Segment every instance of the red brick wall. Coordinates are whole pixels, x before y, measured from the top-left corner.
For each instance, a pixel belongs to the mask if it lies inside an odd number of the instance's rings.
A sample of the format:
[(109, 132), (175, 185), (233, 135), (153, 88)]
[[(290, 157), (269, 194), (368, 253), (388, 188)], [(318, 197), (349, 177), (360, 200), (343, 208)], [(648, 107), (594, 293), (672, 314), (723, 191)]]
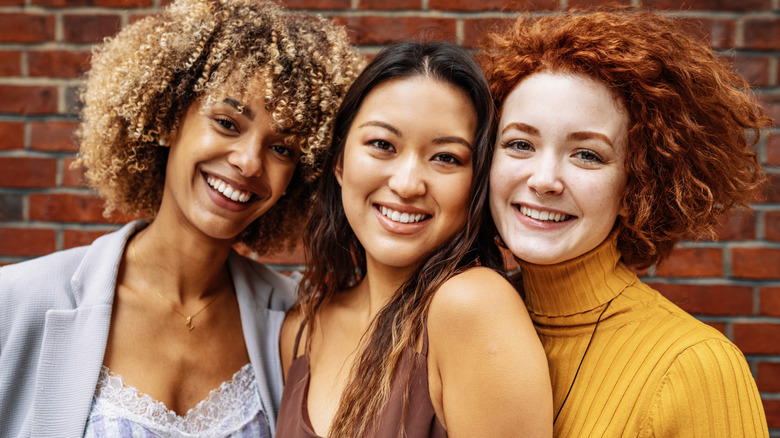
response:
[[(71, 138), (76, 125), (75, 94), (80, 76), (88, 66), (90, 46), (140, 16), (158, 11), (162, 0), (0, 0), (0, 265), (87, 243), (128, 218), (103, 219), (100, 200), (82, 187), (80, 173), (69, 168), (76, 147)], [(684, 243), (664, 265), (648, 270), (646, 280), (685, 309), (725, 333), (745, 352), (762, 394), (772, 435), (780, 438), (780, 135), (760, 144), (758, 151), (770, 177), (765, 203), (756, 205), (753, 213), (737, 214), (725, 220), (719, 231), (719, 242)], [(443, 38), (476, 48), (486, 28), (513, 17), (521, 10), (538, 13), (596, 4), (597, 0), (345, 0), (285, 0), (287, 7), (321, 13), (349, 26), (354, 42), (370, 53), (399, 38)], [(712, 46), (731, 60), (752, 85), (774, 120), (780, 120), (780, 0), (649, 0), (640, 4), (684, 19), (683, 24), (711, 42)], [(301, 257), (295, 254), (269, 260), (281, 269), (297, 268)], [(639, 0), (623, 0), (623, 4), (640, 5)]]

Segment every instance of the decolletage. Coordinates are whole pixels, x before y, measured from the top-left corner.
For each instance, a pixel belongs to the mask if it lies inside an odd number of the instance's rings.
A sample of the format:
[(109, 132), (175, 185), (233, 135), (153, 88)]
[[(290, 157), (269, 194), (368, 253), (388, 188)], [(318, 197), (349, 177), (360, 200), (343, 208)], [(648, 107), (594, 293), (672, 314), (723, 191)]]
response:
[[(376, 428), (372, 438), (398, 438), (403, 423), (403, 437), (414, 438), (447, 438), (446, 431), (435, 414), (429, 395), (427, 362), (428, 342), (427, 325), (423, 330), (423, 344), (420, 354), (409, 346), (404, 350), (392, 381), (389, 400), (379, 415)], [(306, 355), (294, 357), (287, 376), (278, 417), (276, 438), (320, 438), (314, 431), (309, 418), (307, 398), (310, 378), (308, 359)], [(305, 324), (301, 324), (293, 351), (297, 354), (299, 343)], [(404, 417), (403, 410), (404, 397), (407, 385), (410, 387), (407, 409)], [(409, 380), (404, 379), (408, 374)]]

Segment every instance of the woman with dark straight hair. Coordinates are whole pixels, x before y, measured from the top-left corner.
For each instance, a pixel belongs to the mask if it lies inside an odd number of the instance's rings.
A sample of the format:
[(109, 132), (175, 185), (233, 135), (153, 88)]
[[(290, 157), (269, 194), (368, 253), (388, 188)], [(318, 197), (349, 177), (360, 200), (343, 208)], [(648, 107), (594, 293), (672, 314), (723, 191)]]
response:
[(491, 245), (477, 245), (480, 240), (492, 238), (487, 196), (494, 111), (487, 83), (473, 57), (461, 47), (441, 42), (397, 44), (380, 53), (359, 76), (346, 95), (335, 121), (332, 146), (327, 154), (313, 214), (304, 237), (308, 264), (299, 289), (298, 306), (289, 313), (282, 329), (281, 351), (286, 380), (277, 433), (279, 437), (426, 436), (550, 436), (552, 423), (549, 378), (543, 351), (521, 299), (508, 282), (489, 267), (501, 267), (501, 254)]

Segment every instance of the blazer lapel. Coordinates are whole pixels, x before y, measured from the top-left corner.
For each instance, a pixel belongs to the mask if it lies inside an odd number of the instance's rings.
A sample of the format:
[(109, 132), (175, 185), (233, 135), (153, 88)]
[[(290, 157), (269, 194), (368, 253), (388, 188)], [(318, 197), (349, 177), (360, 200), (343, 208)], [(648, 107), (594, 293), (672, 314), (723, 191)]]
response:
[(118, 268), (126, 241), (136, 228), (143, 226), (142, 220), (127, 225), (117, 232), (99, 238), (90, 246), (71, 280), (75, 303), (75, 309), (55, 309), (47, 311), (39, 363), (37, 369), (32, 437), (57, 437), (82, 436), (91, 405), (104, 355), (109, 329)]

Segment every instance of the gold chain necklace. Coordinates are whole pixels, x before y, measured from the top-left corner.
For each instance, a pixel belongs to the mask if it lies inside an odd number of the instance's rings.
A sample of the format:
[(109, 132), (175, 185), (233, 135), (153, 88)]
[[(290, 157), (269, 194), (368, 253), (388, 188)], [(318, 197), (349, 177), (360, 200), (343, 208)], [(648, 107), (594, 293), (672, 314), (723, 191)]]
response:
[(192, 323), (192, 319), (203, 311), (213, 303), (218, 298), (220, 294), (216, 293), (214, 297), (203, 307), (192, 315), (186, 315), (179, 310), (177, 308), (171, 301), (159, 293), (150, 283), (146, 277), (142, 267), (141, 266), (138, 261), (135, 250), (135, 239), (131, 244), (131, 251), (134, 262), (138, 268), (144, 281), (150, 290), (156, 294), (160, 298), (169, 304), (174, 311), (186, 319), (186, 327), (191, 331), (195, 328)]

